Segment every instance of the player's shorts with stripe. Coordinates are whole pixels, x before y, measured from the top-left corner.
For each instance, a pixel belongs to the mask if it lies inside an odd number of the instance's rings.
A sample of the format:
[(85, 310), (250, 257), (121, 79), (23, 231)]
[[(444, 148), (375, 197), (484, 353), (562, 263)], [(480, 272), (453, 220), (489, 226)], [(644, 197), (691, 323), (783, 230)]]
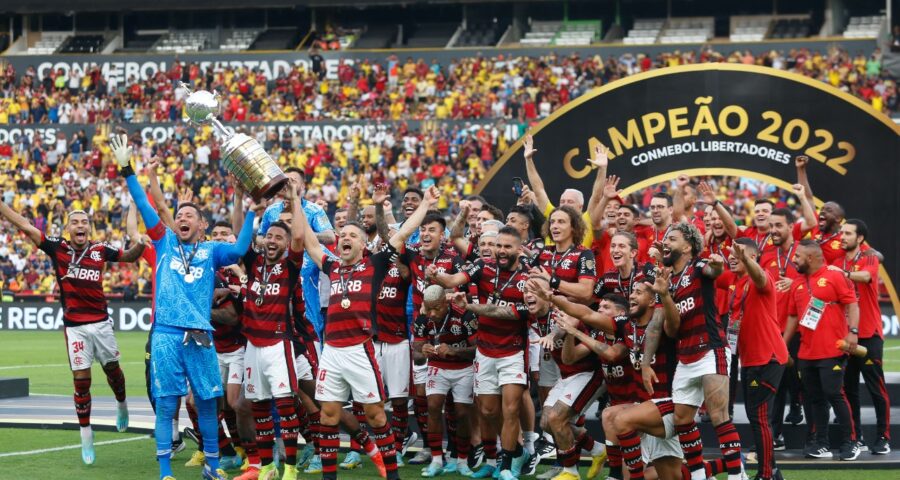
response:
[(446, 395), (452, 391), (454, 402), (466, 404), (474, 404), (474, 366), (469, 366), (462, 369), (447, 369), (436, 367), (428, 367), (426, 386), (426, 395)]
[(539, 351), (540, 370), (538, 384), (539, 387), (552, 387), (560, 380), (561, 374), (558, 365), (549, 352), (545, 354), (542, 347)]
[(702, 377), (715, 374), (728, 376), (731, 353), (728, 348), (722, 347), (708, 351), (705, 355), (695, 362), (689, 363), (678, 362), (674, 375), (672, 385), (673, 399), (674, 403), (699, 407), (704, 402), (704, 392), (702, 384)]
[(428, 367), (427, 360), (426, 363), (422, 365), (412, 364), (413, 380), (413, 385), (423, 385), (427, 382)]
[(496, 358), (487, 356), (476, 350), (475, 363), (475, 381), (474, 392), (479, 395), (500, 395), (502, 385), (513, 384), (527, 385), (527, 376), (524, 351), (506, 357)]
[(668, 457), (683, 458), (683, 453), (680, 442), (675, 432), (674, 409), (674, 403), (671, 398), (652, 400), (657, 406), (662, 417), (665, 430), (665, 438), (656, 437), (645, 433), (641, 435), (641, 448), (643, 460), (646, 464), (661, 458)]
[(316, 400), (321, 401), (346, 402), (352, 396), (354, 401), (365, 404), (378, 403), (385, 398), (381, 372), (376, 361), (373, 342), (369, 340), (362, 344), (345, 347), (336, 347), (325, 344), (320, 359), (316, 388)]
[(248, 400), (263, 400), (290, 396), (297, 391), (297, 372), (294, 365), (295, 359), (292, 342), (286, 340), (271, 346), (258, 347), (248, 342), (244, 361), (247, 374), (247, 378), (244, 384), (245, 396)]
[(297, 381), (314, 381), (316, 372), (312, 366), (307, 355), (303, 354), (296, 356), (294, 364)]
[(603, 375), (601, 369), (594, 372), (581, 372), (559, 380), (551, 389), (546, 397), (543, 407), (553, 407), (558, 401), (573, 409), (577, 416), (581, 414), (590, 404), (600, 396), (600, 388), (603, 384)]
[(90, 369), (95, 359), (102, 365), (120, 360), (120, 354), (112, 325), (112, 319), (109, 320), (64, 328), (64, 333), (67, 344), (67, 351), (71, 370), (77, 370)]
[(376, 360), (382, 373), (384, 385), (389, 399), (399, 399), (409, 397), (410, 379), (411, 352), (408, 339), (398, 343), (374, 342)]
[(194, 395), (202, 400), (206, 400), (223, 396), (223, 391), (216, 352), (212, 346), (204, 347), (193, 341), (184, 344), (185, 331), (172, 327), (157, 325), (151, 338), (151, 377), (153, 382), (151, 390), (154, 398), (169, 396), (187, 396), (189, 382)]
[(245, 347), (242, 347), (232, 352), (217, 353), (218, 365), (223, 385), (232, 384), (242, 385), (244, 377), (244, 367)]

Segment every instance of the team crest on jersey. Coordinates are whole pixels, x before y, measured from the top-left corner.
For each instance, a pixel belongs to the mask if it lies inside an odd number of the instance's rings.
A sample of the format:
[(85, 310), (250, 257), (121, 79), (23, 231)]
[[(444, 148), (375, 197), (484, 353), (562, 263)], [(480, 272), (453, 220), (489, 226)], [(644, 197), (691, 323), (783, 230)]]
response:
[(359, 272), (361, 272), (365, 270), (365, 266), (361, 261), (359, 264), (358, 263), (354, 269), (354, 271)]
[(93, 261), (98, 262), (102, 259), (100, 251), (96, 250), (93, 250), (90, 255), (90, 257)]
[(282, 270), (282, 267), (280, 263), (275, 264), (275, 265), (272, 270), (272, 274), (277, 275), (281, 274)]
[(524, 292), (525, 290), (526, 282), (525, 280), (521, 280), (516, 284), (516, 288), (521, 291)]
[(836, 240), (835, 240), (831, 242), (831, 248), (835, 250), (839, 249), (840, 247), (840, 242)]
[(570, 269), (572, 265), (572, 261), (570, 259), (566, 259), (561, 262), (561, 268), (564, 269)]
[(389, 269), (387, 277), (388, 276), (389, 277), (395, 278), (400, 276), (399, 269), (398, 267), (394, 266), (393, 266)]
[(460, 325), (456, 324), (455, 324), (453, 325), (452, 325), (450, 330), (453, 335), (459, 335), (462, 333), (462, 329)]
[(195, 256), (198, 260), (202, 261), (207, 259), (209, 255), (209, 253), (208, 249), (198, 247), (198, 250)]
[(681, 285), (686, 288), (687, 287), (690, 285), (691, 280), (688, 276), (684, 276), (681, 280)]
[(817, 282), (817, 286), (821, 287), (825, 287), (827, 284), (827, 279), (825, 278), (819, 278)]

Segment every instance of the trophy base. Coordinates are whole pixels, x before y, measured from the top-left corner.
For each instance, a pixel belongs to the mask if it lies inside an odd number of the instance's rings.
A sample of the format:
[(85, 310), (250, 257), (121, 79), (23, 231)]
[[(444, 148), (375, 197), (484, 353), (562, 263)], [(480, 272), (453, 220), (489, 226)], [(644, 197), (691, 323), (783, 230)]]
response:
[(273, 197), (287, 184), (289, 180), (285, 174), (279, 174), (266, 183), (264, 186), (254, 189), (249, 193), (255, 202), (261, 200), (262, 198), (269, 199)]

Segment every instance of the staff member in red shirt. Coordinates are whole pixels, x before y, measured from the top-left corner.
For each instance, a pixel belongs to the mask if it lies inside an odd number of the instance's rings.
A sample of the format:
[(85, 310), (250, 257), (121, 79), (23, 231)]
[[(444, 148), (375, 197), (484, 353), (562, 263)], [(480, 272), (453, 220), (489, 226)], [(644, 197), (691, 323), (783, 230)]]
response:
[(801, 241), (792, 258), (802, 276), (792, 283), (788, 322), (784, 334), (786, 344), (797, 329), (802, 334), (798, 356), (802, 382), (809, 396), (812, 409), (810, 423), (814, 428), (816, 438), (805, 446), (804, 455), (813, 458), (833, 458), (828, 443), (829, 403), (839, 419), (842, 439), (839, 459), (847, 461), (855, 460), (860, 453), (855, 441), (849, 405), (843, 389), (844, 377), (847, 360), (845, 353), (836, 348), (836, 343), (843, 338), (849, 345), (850, 351), (855, 350), (858, 340), (859, 308), (854, 290), (843, 274), (826, 268), (822, 248), (816, 240), (809, 239)]
[(841, 247), (846, 254), (834, 262), (828, 268), (839, 272), (848, 278), (855, 288), (859, 306), (859, 344), (866, 347), (868, 351), (865, 357), (851, 356), (848, 360), (844, 381), (844, 387), (851, 409), (858, 446), (862, 449), (867, 445), (863, 442), (860, 420), (859, 378), (861, 372), (873, 402), (877, 421), (878, 441), (872, 446), (871, 453), (881, 455), (890, 453), (890, 404), (885, 384), (883, 369), (883, 329), (878, 301), (878, 290), (877, 279), (879, 264), (877, 256), (871, 253), (867, 254), (861, 248), (868, 236), (868, 226), (861, 220), (851, 218), (841, 228)]
[(754, 240), (744, 237), (735, 240), (728, 261), (729, 268), (735, 277), (728, 301), (729, 322), (725, 337), (732, 349), (738, 351), (742, 368), (741, 376), (746, 388), (746, 412), (752, 428), (759, 458), (757, 479), (783, 479), (775, 464), (772, 429), (769, 414), (773, 407), (776, 393), (788, 359), (787, 348), (781, 337), (781, 330), (776, 318), (775, 281), (758, 263), (759, 249)]

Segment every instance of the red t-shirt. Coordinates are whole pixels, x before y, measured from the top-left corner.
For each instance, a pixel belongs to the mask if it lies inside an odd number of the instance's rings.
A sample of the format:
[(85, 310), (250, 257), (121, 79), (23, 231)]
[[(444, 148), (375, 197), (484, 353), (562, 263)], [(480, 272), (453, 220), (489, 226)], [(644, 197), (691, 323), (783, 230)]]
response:
[(741, 321), (738, 339), (738, 352), (742, 366), (749, 367), (765, 365), (774, 359), (781, 365), (787, 362), (788, 354), (777, 319), (777, 310), (773, 277), (765, 271), (766, 283), (763, 288), (757, 288), (747, 274), (736, 278), (729, 297), (730, 315), (730, 322)]
[(834, 263), (844, 256), (844, 252), (841, 247), (841, 234), (839, 230), (832, 234), (823, 234), (817, 224), (809, 233), (811, 238), (817, 241), (821, 246), (826, 265)]
[(815, 331), (798, 324), (798, 332), (802, 335), (798, 358), (805, 360), (814, 360), (839, 357), (844, 354), (835, 347), (835, 343), (846, 336), (849, 329), (844, 306), (857, 302), (855, 292), (849, 282), (841, 272), (829, 270), (823, 266), (816, 272), (800, 277), (792, 285), (789, 315), (795, 315), (801, 320), (806, 313), (811, 300), (811, 295), (827, 303)]
[[(264, 255), (258, 254), (251, 249), (243, 258), (248, 278), (242, 321), (242, 332), (250, 343), (258, 347), (271, 346), (293, 338), (293, 322), (291, 307), (293, 296), (293, 288), (299, 280), (299, 268), (303, 258), (303, 253), (289, 250), (287, 257), (271, 265), (267, 265)], [(258, 299), (262, 299), (262, 305), (257, 305)]]
[[(802, 276), (797, 270), (792, 258), (799, 244), (795, 241), (786, 252), (782, 252), (780, 248), (771, 249), (761, 256), (759, 262), (760, 266), (768, 272), (776, 282), (782, 277), (788, 278), (795, 282)], [(776, 291), (775, 295), (777, 307), (777, 318), (781, 331), (784, 332), (787, 322), (791, 293), (790, 289), (786, 291)]]
[(858, 338), (862, 339), (877, 336), (883, 338), (883, 326), (881, 318), (881, 313), (878, 302), (878, 279), (879, 261), (875, 255), (863, 255), (861, 250), (855, 257), (848, 260), (845, 256), (832, 264), (851, 272), (868, 271), (872, 279), (867, 283), (851, 282), (856, 291), (860, 311), (859, 330)]
[(391, 264), (383, 281), (376, 305), (377, 340), (384, 343), (397, 344), (408, 340), (408, 334), (406, 310), (408, 293), (410, 289), (410, 279), (402, 277), (398, 266)]

